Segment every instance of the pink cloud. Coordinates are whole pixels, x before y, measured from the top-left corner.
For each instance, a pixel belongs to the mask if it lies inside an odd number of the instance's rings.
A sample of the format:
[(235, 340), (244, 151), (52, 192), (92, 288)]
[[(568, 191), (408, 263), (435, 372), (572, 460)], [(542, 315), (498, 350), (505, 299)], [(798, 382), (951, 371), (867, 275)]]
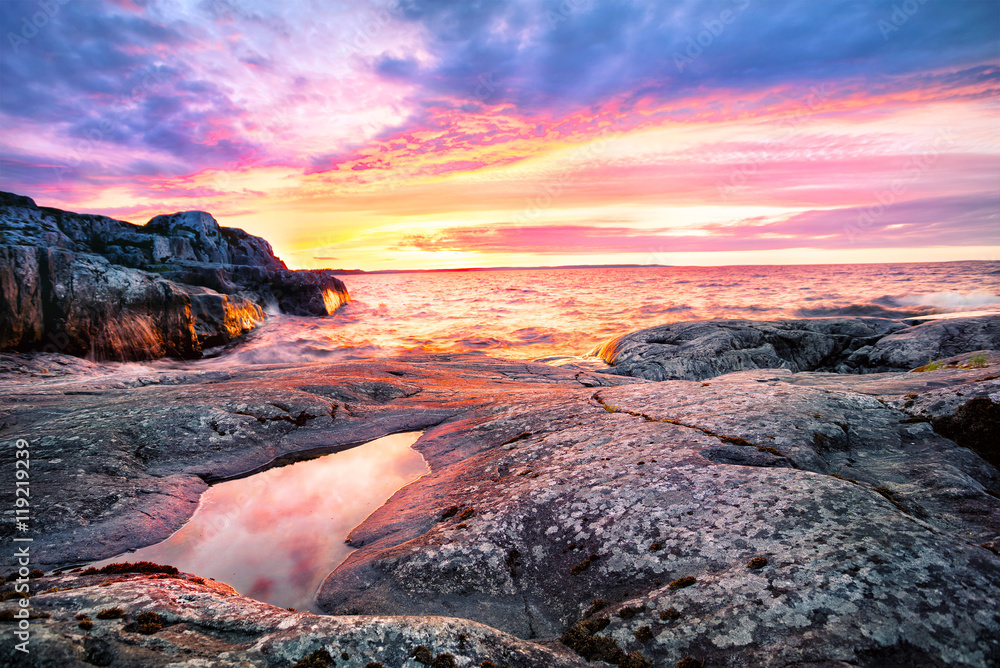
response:
[(830, 249), (936, 246), (946, 241), (950, 245), (1000, 245), (1000, 202), (992, 192), (974, 195), (893, 202), (889, 204), (810, 211), (777, 219), (759, 217), (701, 226), (702, 234), (686, 234), (667, 227), (646, 229), (623, 226), (599, 226), (572, 224), (483, 227), (452, 227), (433, 233), (417, 233), (406, 236), (396, 248), (429, 251), (462, 251), (486, 253), (592, 254), (751, 250), (773, 250), (804, 247)]

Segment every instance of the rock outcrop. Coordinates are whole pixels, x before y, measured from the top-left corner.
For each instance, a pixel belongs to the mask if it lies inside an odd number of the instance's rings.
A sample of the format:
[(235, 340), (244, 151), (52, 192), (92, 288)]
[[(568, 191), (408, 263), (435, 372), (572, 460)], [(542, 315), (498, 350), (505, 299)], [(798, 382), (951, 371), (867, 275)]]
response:
[(701, 380), (735, 371), (766, 368), (785, 368), (795, 371), (827, 370), (844, 372), (853, 370), (844, 364), (855, 350), (877, 343), (882, 338), (907, 326), (901, 322), (889, 319), (844, 317), (774, 321), (722, 320), (679, 322), (645, 329), (611, 339), (589, 353), (612, 365), (606, 372), (652, 380)]
[(265, 317), (261, 308), (244, 297), (222, 295), (206, 289), (175, 283), (145, 272), (113, 265), (100, 256), (27, 246), (0, 246), (0, 271), (3, 275), (3, 289), (0, 298), (0, 340), (5, 348), (46, 350), (101, 359), (132, 361), (169, 356), (184, 358), (198, 357), (204, 347), (225, 343), (250, 330)]
[[(934, 432), (932, 416), (983, 398), (1000, 399), (999, 366), (860, 375), (751, 370), (700, 381), (660, 382), (468, 355), (428, 355), (394, 359), (219, 369), (103, 370), (97, 364), (66, 374), (61, 357), (21, 357), (1, 363), (0, 391), (10, 398), (0, 417), (0, 466), (12, 469), (16, 438), (29, 440), (32, 466), (32, 552), (43, 570), (101, 558), (163, 539), (189, 517), (206, 482), (232, 477), (290, 455), (335, 449), (401, 430), (426, 429), (417, 444), (432, 472), (398, 492), (349, 536), (357, 550), (329, 576), (318, 594), (328, 618), (285, 613), (188, 578), (129, 576), (110, 584), (74, 574), (47, 576), (33, 586), (32, 609), (52, 616), (31, 620), (39, 642), (71, 666), (92, 651), (131, 658), (155, 645), (177, 664), (198, 641), (219, 649), (220, 661), (281, 666), (322, 648), (351, 655), (335, 665), (366, 665), (374, 643), (386, 650), (384, 665), (417, 666), (416, 643), (428, 646), (425, 664), (450, 653), (458, 665), (579, 665), (596, 658), (625, 667), (675, 665), (684, 658), (714, 666), (856, 665), (995, 666), (1000, 657), (1000, 473), (976, 453)], [(143, 640), (124, 627), (146, 609), (165, 618), (164, 628)], [(0, 622), (0, 657), (11, 658), (14, 627)], [(126, 621), (96, 621), (94, 611), (121, 606)], [(79, 611), (95, 620), (90, 630), (75, 628)]]
[(209, 213), (192, 211), (157, 216), (142, 226), (99, 215), (80, 214), (47, 207), (38, 207), (31, 198), (0, 192), (0, 230), (6, 245), (39, 246), (72, 252), (96, 254), (106, 258), (112, 264), (141, 269), (163, 269), (165, 265), (193, 263), (200, 264), (253, 266), (273, 270), (287, 269), (284, 263), (274, 255), (269, 242), (238, 229), (221, 227)]
[(916, 325), (886, 318), (854, 317), (822, 318), (774, 321), (722, 320), (681, 322), (653, 327), (613, 338), (589, 353), (610, 365), (604, 372), (652, 380), (703, 380), (736, 371), (782, 367), (791, 371), (826, 371), (842, 373), (868, 373), (888, 371), (907, 371), (934, 360), (980, 349), (1000, 349), (1000, 315), (936, 320)]
[(1000, 350), (1000, 315), (995, 316), (961, 317), (930, 320), (892, 333), (878, 340), (873, 346), (855, 351), (847, 361), (848, 365), (867, 369), (888, 370), (907, 370), (919, 367), (930, 362), (977, 350)]
[(0, 350), (41, 350), (113, 360), (137, 360), (168, 356), (186, 358), (199, 357), (205, 348), (230, 342), (265, 319), (265, 311), (314, 316), (329, 315), (350, 299), (344, 284), (328, 271), (289, 271), (264, 240), (237, 229), (220, 227), (212, 216), (203, 212), (187, 212), (155, 217), (143, 227), (101, 216), (78, 214), (38, 206), (29, 198), (0, 192)]
[[(281, 609), (241, 596), (225, 584), (186, 574), (137, 574), (111, 575), (69, 573), (32, 580), (32, 584), (43, 592), (31, 598), (32, 625), (36, 629), (29, 643), (30, 653), (21, 658), (8, 647), (0, 649), (9, 666), (51, 667), (126, 666), (149, 668), (184, 665), (305, 667), (324, 666), (421, 666), (415, 659), (428, 657), (442, 666), (489, 665), (522, 668), (581, 668), (587, 664), (565, 647), (547, 647), (525, 641), (474, 622), (451, 618), (370, 617), (366, 618), (327, 617)], [(0, 635), (13, 624), (0, 622)]]

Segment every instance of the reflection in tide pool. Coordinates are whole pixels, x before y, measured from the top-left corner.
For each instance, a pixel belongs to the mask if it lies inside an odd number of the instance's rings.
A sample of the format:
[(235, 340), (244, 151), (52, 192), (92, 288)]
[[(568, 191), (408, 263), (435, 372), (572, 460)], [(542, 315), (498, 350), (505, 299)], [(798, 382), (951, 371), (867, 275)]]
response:
[(146, 560), (175, 566), (181, 570), (227, 583), (243, 594), (279, 606), (319, 612), (313, 597), (323, 578), (346, 558), (351, 550), (344, 542), (348, 533), (399, 489), (430, 471), (424, 459), (409, 447), (419, 438), (421, 431), (391, 435), (345, 451), (269, 470), (246, 478), (216, 484), (203, 495), (196, 512), (187, 524), (162, 543), (96, 563)]

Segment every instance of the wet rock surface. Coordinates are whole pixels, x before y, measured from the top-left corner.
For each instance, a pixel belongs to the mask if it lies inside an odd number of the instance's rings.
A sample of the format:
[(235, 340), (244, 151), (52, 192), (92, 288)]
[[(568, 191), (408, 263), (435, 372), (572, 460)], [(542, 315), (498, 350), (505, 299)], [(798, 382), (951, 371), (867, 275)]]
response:
[[(700, 381), (660, 382), (468, 355), (423, 355), (352, 362), (206, 369), (196, 365), (140, 370), (97, 365), (70, 371), (57, 356), (1, 357), (0, 465), (11, 467), (16, 438), (31, 442), (34, 555), (45, 570), (108, 556), (164, 538), (190, 515), (204, 486), (298, 455), (334, 450), (401, 430), (425, 429), (415, 447), (427, 460), (432, 473), (399, 491), (349, 536), (357, 550), (327, 578), (317, 598), (331, 618), (292, 614), (182, 578), (131, 577), (105, 587), (93, 584), (33, 597), (32, 607), (53, 617), (34, 620), (39, 646), (73, 663), (91, 651), (111, 657), (160, 646), (162, 660), (199, 665), (198, 642), (230, 643), (216, 654), (233, 665), (286, 665), (335, 642), (353, 657), (335, 665), (364, 665), (372, 642), (383, 648), (391, 665), (418, 666), (415, 645), (455, 657), (456, 665), (587, 665), (584, 656), (627, 666), (671, 666), (686, 657), (712, 666), (887, 665), (991, 666), (1000, 664), (1000, 490), (1000, 473), (980, 456), (936, 432), (933, 421), (982, 399), (997, 402), (1000, 365), (861, 375), (751, 369)], [(135, 643), (118, 621), (80, 630), (73, 614), (113, 605), (151, 608), (189, 635), (163, 630)], [(9, 656), (13, 627), (0, 621), (3, 657)], [(32, 591), (60, 586), (46, 577)]]
[(958, 317), (913, 324), (898, 320), (865, 317), (817, 318), (778, 321), (716, 320), (672, 323), (642, 330), (611, 339), (589, 353), (608, 363), (607, 373), (656, 380), (702, 380), (730, 372), (766, 368), (782, 368), (794, 371), (826, 371), (842, 373), (865, 373), (910, 370), (930, 362), (974, 350), (1000, 350), (1000, 314), (974, 317)]
[(211, 338), (222, 333), (211, 329), (211, 321), (197, 321), (192, 310), (192, 301), (186, 287), (142, 271), (117, 266), (96, 255), (74, 253), (38, 247), (0, 246), (0, 273), (4, 274), (2, 313), (0, 319), (1, 347), (28, 350), (35, 348), (100, 359), (137, 360), (168, 356), (191, 358), (201, 355), (200, 327)]
[(253, 328), (265, 318), (265, 308), (298, 315), (328, 315), (350, 299), (344, 284), (327, 271), (289, 271), (264, 240), (237, 229), (220, 227), (210, 213), (187, 212), (155, 217), (143, 227), (97, 215), (79, 214), (38, 206), (29, 198), (0, 192), (0, 349), (53, 352), (123, 361), (163, 357), (198, 358), (205, 348), (228, 342)]

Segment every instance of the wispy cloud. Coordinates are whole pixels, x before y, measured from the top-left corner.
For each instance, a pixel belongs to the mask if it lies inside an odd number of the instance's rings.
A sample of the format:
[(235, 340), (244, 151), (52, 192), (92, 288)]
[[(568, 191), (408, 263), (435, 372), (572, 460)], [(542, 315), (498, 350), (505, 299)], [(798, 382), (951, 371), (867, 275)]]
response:
[[(932, 150), (934, 129), (950, 127), (957, 139), (879, 222), (849, 243), (881, 248), (885, 232), (901, 245), (995, 243), (990, 226), (1000, 170), (994, 112), (1000, 88), (1000, 5), (993, 0), (927, 1), (900, 22), (892, 0), (776, 3), (762, 0), (515, 0), (511, 2), (408, 0), (266, 2), (262, 0), (66, 2), (34, 32), (23, 26), (39, 9), (36, 0), (1, 2), (0, 84), (0, 188), (27, 193), (49, 204), (136, 217), (172, 209), (209, 208), (291, 250), (378, 234), (393, 248), (418, 248), (427, 253), (468, 253), (477, 263), (492, 252), (639, 252), (665, 235), (685, 249), (793, 248), (797, 244), (839, 249), (842, 241), (809, 230), (832, 228), (872, 201), (872, 189), (895, 178), (909, 159)], [(719, 217), (678, 234), (670, 225), (688, 207), (719, 207)], [(749, 207), (784, 207), (784, 213), (759, 224), (738, 226)], [(638, 227), (595, 224), (613, 207), (625, 207)]]
[[(762, 217), (699, 226), (695, 234), (667, 227), (650, 229), (637, 227), (566, 224), (526, 226), (452, 227), (430, 233), (414, 233), (404, 236), (395, 248), (435, 252), (446, 251), (467, 251), (481, 253), (533, 253), (556, 254), (633, 253), (710, 251), (771, 250), (794, 248), (849, 249), (862, 244), (844, 232), (845, 224), (853, 221), (862, 208), (847, 207), (838, 209), (809, 211), (775, 220)], [(867, 230), (862, 246), (896, 248), (953, 245), (1000, 245), (1000, 198), (990, 192), (976, 195), (915, 200), (901, 204)]]

